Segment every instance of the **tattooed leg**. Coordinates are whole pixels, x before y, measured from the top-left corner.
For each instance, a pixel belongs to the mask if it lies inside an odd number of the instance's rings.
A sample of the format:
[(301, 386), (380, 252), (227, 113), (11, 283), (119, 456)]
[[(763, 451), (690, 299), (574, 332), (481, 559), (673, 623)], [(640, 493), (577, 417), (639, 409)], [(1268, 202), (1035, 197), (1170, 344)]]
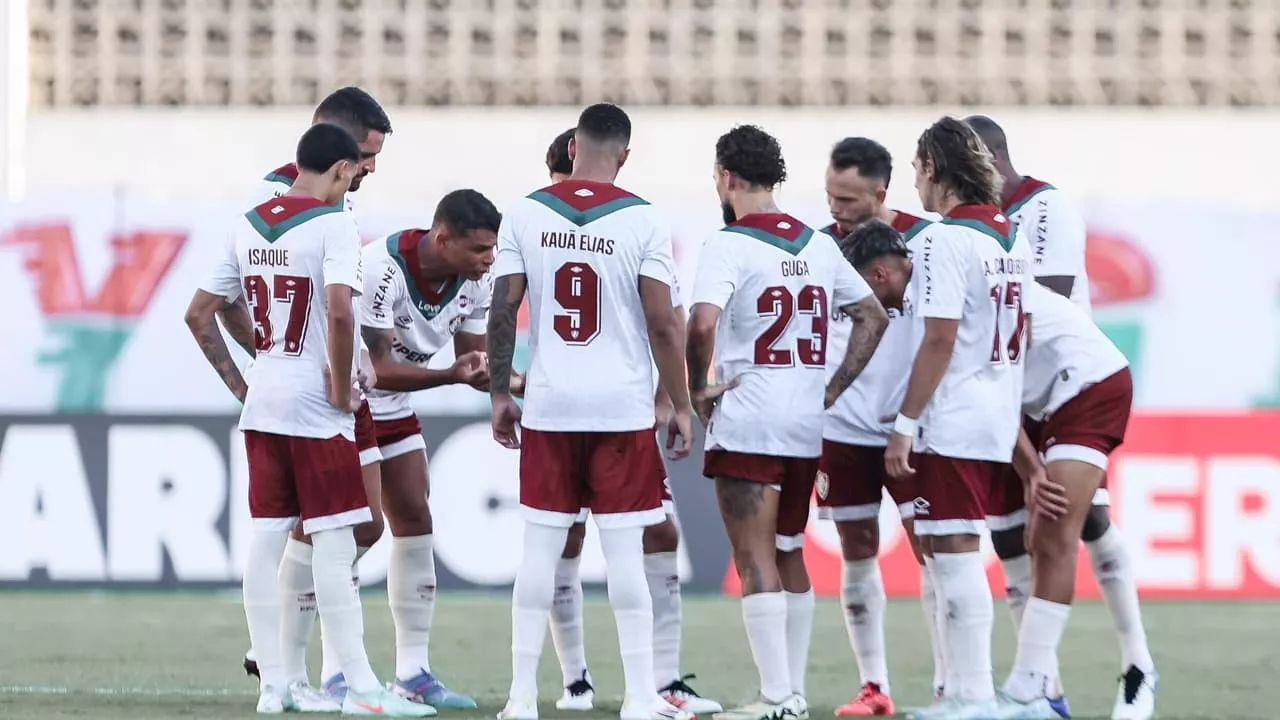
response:
[(735, 566), (741, 582), (743, 595), (782, 591), (776, 561), (776, 525), (780, 493), (764, 484), (728, 478), (715, 478), (717, 497), (723, 521), (732, 547)]

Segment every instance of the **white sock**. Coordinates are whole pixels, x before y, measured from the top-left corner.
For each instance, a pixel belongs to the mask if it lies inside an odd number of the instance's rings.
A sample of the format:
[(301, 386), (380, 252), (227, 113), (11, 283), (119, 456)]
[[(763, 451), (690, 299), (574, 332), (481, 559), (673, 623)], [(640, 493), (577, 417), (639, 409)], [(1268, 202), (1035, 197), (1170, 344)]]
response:
[(430, 669), (428, 647), (435, 606), (436, 590), (436, 576), (433, 549), (433, 535), (392, 537), (387, 581), (388, 600), (395, 627), (396, 643), (396, 678), (408, 679)]
[(629, 701), (656, 701), (657, 694), (654, 677), (653, 642), (653, 618), (652, 601), (646, 579), (643, 546), (643, 527), (628, 528), (599, 528), (599, 536), (606, 566), (608, 596), (616, 621), (624, 678), (624, 705)]
[(312, 533), (313, 553), (312, 562), (318, 608), (324, 627), (336, 652), (339, 666), (345, 677), (349, 689), (357, 693), (377, 692), (381, 687), (370, 665), (363, 642), (363, 614), (358, 592), (352, 576), (352, 569), (356, 559), (357, 550), (352, 527), (337, 528)]
[(946, 675), (946, 634), (942, 631), (943, 617), (940, 613), (941, 604), (936, 591), (932, 566), (932, 557), (925, 556), (925, 565), (921, 567), (921, 597), (928, 633), (930, 638), (934, 661), (933, 682), (932, 686), (935, 693), (945, 685)]
[(791, 694), (791, 685), (787, 648), (787, 603), (784, 593), (780, 591), (753, 594), (742, 597), (742, 612), (751, 651), (760, 676), (760, 692), (769, 702), (780, 702)]
[(512, 617), (512, 677), (509, 698), (515, 701), (537, 701), (537, 671), (546, 633), (548, 615), (552, 607), (555, 591), (555, 569), (566, 540), (568, 528), (548, 526), (525, 522), (521, 563), (518, 569), (513, 590)]
[[(338, 657), (337, 651), (329, 635), (325, 631), (323, 620), (321, 620), (322, 671), (320, 680), (322, 684), (342, 672)], [(356, 574), (355, 564), (353, 564), (352, 573), (352, 583), (358, 598), (359, 592), (358, 576)], [(356, 563), (367, 553), (370, 548), (365, 546), (357, 546)]]
[(935, 553), (932, 559), (936, 585), (945, 611), (945, 629), (948, 645), (946, 696), (973, 701), (987, 701), (994, 697), (991, 660), (991, 641), (994, 613), (992, 597), (981, 555), (978, 551), (965, 553)]
[(564, 687), (584, 678), (587, 669), (583, 628), (583, 591), (580, 575), (580, 557), (562, 558), (558, 561), (555, 572), (555, 587), (550, 619), (551, 635), (561, 666)]
[(1004, 692), (1016, 699), (1025, 702), (1041, 697), (1051, 697), (1054, 681), (1059, 675), (1057, 651), (1070, 613), (1070, 605), (1053, 602), (1033, 597), (1028, 600), (1018, 636), (1017, 650), (1012, 671), (1004, 687)]
[(1116, 527), (1112, 525), (1097, 541), (1087, 544), (1095, 576), (1119, 637), (1121, 646), (1123, 669), (1132, 665), (1147, 673), (1154, 671), (1154, 663), (1148, 647), (1131, 560), (1123, 539)]
[(281, 630), (283, 619), (278, 575), (290, 530), (268, 530), (255, 527), (251, 535), (243, 581), (243, 599), (247, 624), (259, 671), (261, 688), (286, 689), (288, 678), (284, 672)]
[(1031, 594), (1031, 560), (1029, 554), (1024, 554), (1014, 558), (1001, 560), (1005, 576), (1006, 592), (1006, 599), (1016, 636), (1020, 629), (1025, 607)]
[(861, 680), (860, 685), (875, 682), (886, 695), (890, 692), (888, 677), (885, 641), (885, 615), (887, 602), (882, 578), (877, 559), (850, 560), (843, 563), (841, 597), (846, 630), (856, 659)]
[(291, 683), (297, 681), (307, 682), (306, 652), (317, 617), (311, 546), (290, 537), (287, 542), (278, 575), (283, 610), (282, 639), (283, 664), (286, 677)]
[(677, 552), (648, 553), (644, 557), (645, 573), (652, 604), (653, 622), (653, 649), (655, 682), (659, 690), (680, 679), (680, 660), (682, 625), (682, 601)]
[(785, 592), (787, 612), (786, 622), (788, 666), (792, 693), (804, 696), (807, 672), (807, 664), (812, 636), (815, 601), (812, 589), (802, 593)]

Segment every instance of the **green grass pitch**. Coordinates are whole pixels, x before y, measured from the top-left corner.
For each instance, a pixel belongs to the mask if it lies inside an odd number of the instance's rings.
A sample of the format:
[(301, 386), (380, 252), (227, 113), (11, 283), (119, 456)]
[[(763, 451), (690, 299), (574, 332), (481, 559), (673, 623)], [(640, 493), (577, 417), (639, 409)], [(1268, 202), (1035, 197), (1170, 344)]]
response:
[[(64, 718), (254, 718), (255, 687), (238, 667), (248, 639), (237, 594), (143, 594), (0, 592), (0, 719), (13, 720)], [(1157, 714), (1163, 718), (1273, 718), (1280, 715), (1280, 604), (1152, 603), (1145, 607), (1148, 632), (1161, 675)], [(441, 713), (441, 718), (492, 718), (505, 699), (510, 670), (509, 597), (449, 593), (438, 606), (432, 640), (432, 666), (454, 688), (477, 696), (479, 711)], [(757, 683), (735, 599), (694, 597), (685, 599), (684, 671), (697, 673), (696, 688), (728, 704), (748, 700)], [(1089, 602), (1074, 609), (1062, 652), (1063, 675), (1076, 718), (1103, 717), (1110, 713), (1119, 667), (1117, 644), (1103, 606)], [(541, 671), (542, 717), (551, 720), (616, 719), (622, 689), (614, 624), (603, 596), (592, 595), (586, 607), (588, 657), (597, 687), (597, 712), (585, 715), (554, 710), (559, 691), (559, 670), (548, 640)], [(856, 670), (836, 601), (819, 600), (809, 667), (808, 694), (814, 719), (826, 717), (855, 690)], [(891, 601), (888, 616), (889, 662), (899, 710), (928, 702), (931, 656), (917, 601)], [(366, 642), (381, 678), (388, 679), (393, 667), (393, 633), (384, 593), (365, 592)], [(1013, 638), (1006, 608), (996, 601), (995, 678), (1001, 682), (1012, 660)], [(313, 680), (319, 669), (318, 639), (311, 660)]]

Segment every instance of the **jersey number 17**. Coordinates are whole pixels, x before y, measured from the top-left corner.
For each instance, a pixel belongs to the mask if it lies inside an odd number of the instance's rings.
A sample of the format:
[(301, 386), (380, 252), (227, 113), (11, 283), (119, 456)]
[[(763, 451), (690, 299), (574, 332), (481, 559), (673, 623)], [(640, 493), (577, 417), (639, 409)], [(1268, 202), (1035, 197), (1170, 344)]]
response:
[[(996, 310), (996, 318), (990, 360), (991, 364), (1005, 364), (1016, 365), (1021, 359), (1023, 337), (1025, 330), (1025, 316), (1022, 304), (1022, 282), (1010, 281), (1003, 286), (998, 285), (990, 289), (990, 296)], [(1002, 309), (1011, 311), (1014, 317), (1014, 333), (1005, 341), (1001, 336), (1001, 326), (1000, 319)]]

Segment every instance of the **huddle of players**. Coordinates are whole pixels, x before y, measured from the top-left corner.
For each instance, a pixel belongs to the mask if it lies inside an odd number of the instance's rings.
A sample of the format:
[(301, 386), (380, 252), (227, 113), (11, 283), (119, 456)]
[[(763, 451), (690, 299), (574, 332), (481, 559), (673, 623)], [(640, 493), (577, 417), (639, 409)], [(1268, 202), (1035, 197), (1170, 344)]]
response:
[[(716, 144), (716, 178), (728, 225), (704, 249), (688, 332), (686, 377), (669, 231), (646, 202), (612, 184), (628, 153), (630, 120), (611, 104), (586, 109), (570, 142), (571, 176), (518, 202), (504, 218), (475, 191), (457, 191), (441, 201), (430, 229), (403, 231), (364, 249), (365, 277), (348, 194), (373, 167), (390, 124), (371, 97), (347, 87), (321, 103), (295, 163), (267, 176), (285, 195), (258, 205), (239, 221), (226, 257), (193, 301), (187, 321), (212, 365), (244, 405), (255, 533), (245, 578), (246, 614), (255, 651), (245, 667), (261, 675), (260, 712), (302, 710), (423, 717), (442, 707), (474, 707), (474, 700), (447, 690), (429, 670), (426, 651), (435, 592), (424, 448), (406, 393), (457, 381), (491, 392), (498, 442), (521, 449), (521, 500), (528, 522), (513, 611), (513, 683), (503, 718), (537, 718), (535, 673), (549, 611), (567, 685), (560, 709), (590, 709), (593, 694), (582, 650), (578, 528), (589, 508), (601, 530), (627, 685), (623, 718), (680, 718), (721, 709), (689, 688), (678, 674), (679, 608), (674, 511), (663, 512), (665, 473), (652, 429), (665, 423), (685, 454), (692, 407), (708, 425), (705, 473), (715, 481), (744, 591), (744, 619), (761, 674), (761, 699), (718, 718), (808, 717), (803, 690), (814, 599), (798, 552), (816, 475), (820, 500), (848, 481), (866, 484), (871, 463), (830, 457), (816, 389), (823, 386), (827, 408), (883, 353), (887, 307), (928, 318), (897, 336), (923, 338), (878, 477), (920, 474), (912, 515), (933, 593), (961, 611), (938, 616), (939, 701), (923, 717), (1034, 717), (1055, 687), (1057, 667), (1022, 659), (1045, 635), (1020, 643), (1019, 665), (997, 702), (990, 680), (990, 595), (984, 620), (971, 583), (983, 508), (1014, 450), (1000, 450), (1002, 422), (1017, 436), (1025, 291), (1030, 254), (1000, 210), (991, 159), (969, 126), (946, 117), (922, 136), (915, 165), (924, 206), (947, 217), (921, 234), (923, 221), (896, 214), (924, 243), (919, 275), (896, 231), (873, 223), (838, 241), (778, 211), (770, 192), (786, 175), (777, 141), (753, 126), (735, 128)], [(390, 693), (379, 686), (364, 654), (352, 564), (383, 530), (368, 506), (381, 502), (395, 539), (388, 583), (397, 641), (397, 679)], [(1073, 491), (1123, 435), (1123, 419), (1109, 448), (1068, 444), (1060, 431), (1056, 448), (1091, 450), (1043, 465), (1024, 438), (1015, 463), (1032, 487), (1037, 581), (1045, 564), (1036, 529), (1074, 524)], [(516, 312), (529, 291), (533, 361), (523, 414), (512, 398), (524, 392), (524, 379), (511, 371)], [(874, 680), (876, 651), (849, 625), (864, 677), (863, 714), (886, 714), (888, 679)], [(302, 659), (318, 605), (325, 648), (324, 688), (311, 689)], [(213, 317), (255, 358), (246, 382), (230, 359)], [(970, 433), (988, 424), (977, 463), (947, 427)], [(1075, 380), (1075, 396), (1051, 386), (1045, 399), (1063, 406), (1105, 378)], [(451, 337), (459, 360), (446, 372), (424, 367)], [(849, 336), (843, 358), (827, 352), (829, 315)], [(976, 415), (999, 387), (1012, 420)], [(856, 562), (864, 590), (872, 579), (866, 558), (846, 558), (846, 592)], [(1155, 682), (1148, 658), (1135, 683), (1138, 696)], [(315, 282), (325, 284), (323, 312), (311, 312)], [(883, 667), (883, 587), (879, 588), (879, 665)], [(721, 386), (706, 385), (713, 347)], [(356, 317), (369, 352), (354, 355)], [(365, 468), (362, 486), (352, 484), (351, 460)], [(654, 401), (651, 357), (662, 388)], [(935, 337), (940, 323), (956, 355)]]

